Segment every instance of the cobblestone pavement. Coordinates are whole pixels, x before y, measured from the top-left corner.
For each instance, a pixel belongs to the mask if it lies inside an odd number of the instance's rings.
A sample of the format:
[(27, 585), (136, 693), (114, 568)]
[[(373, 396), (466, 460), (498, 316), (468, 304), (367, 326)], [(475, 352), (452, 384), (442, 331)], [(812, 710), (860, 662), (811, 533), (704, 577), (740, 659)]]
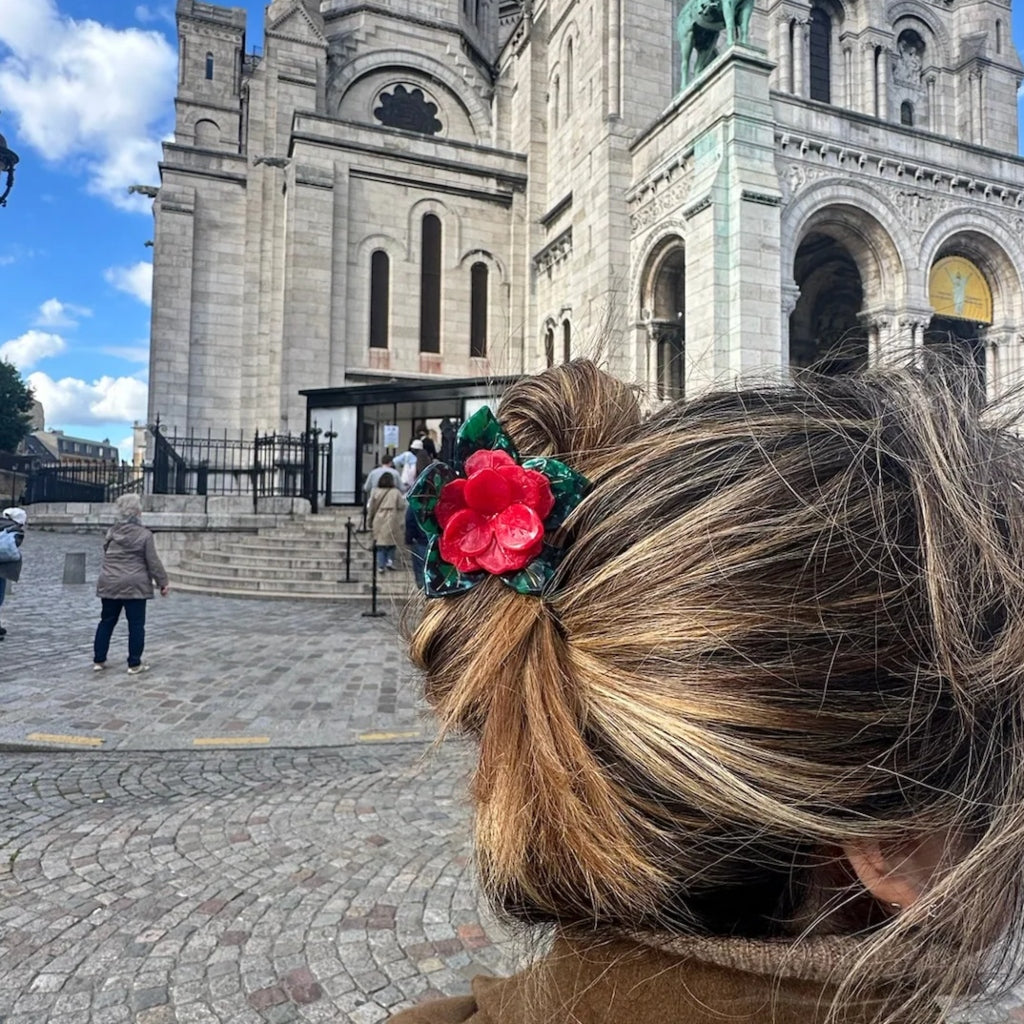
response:
[[(381, 619), (362, 619), (358, 603), (300, 604), (179, 594), (150, 603), (146, 675), (128, 677), (122, 668), (91, 672), (91, 641), (99, 606), (93, 592), (100, 552), (98, 535), (28, 534), (23, 578), (2, 610), (9, 633), (0, 646), (0, 885), (0, 1024), (253, 1024), (309, 1021), (371, 1024), (422, 998), (465, 992), (472, 975), (514, 970), (522, 952), (480, 904), (470, 864), (466, 780), (473, 752), (452, 741), (436, 751), (399, 638), (400, 608)], [(1019, 999), (956, 1019), (967, 1024), (1024, 1021)], [(61, 584), (66, 552), (87, 553), (87, 585)], [(123, 624), (115, 637), (111, 660), (127, 646)]]
[[(0, 744), (30, 743), (64, 747), (90, 743), (108, 750), (193, 748), (196, 742), (222, 741), (279, 747), (334, 746), (382, 733), (408, 739), (431, 735), (430, 721), (416, 707), (416, 675), (404, 656), (400, 636), (402, 606), (384, 604), (385, 618), (362, 617), (370, 602), (313, 603), (221, 598), (175, 592), (148, 602), (146, 659), (152, 670), (136, 677), (126, 675), (127, 631), (123, 618), (115, 633), (106, 672), (92, 672), (92, 639), (100, 608), (94, 592), (101, 556), (101, 535), (30, 532), (23, 545), (24, 565), (21, 582), (13, 587), (1, 612), (9, 634), (0, 645)], [(86, 585), (63, 585), (64, 554), (83, 551), (87, 557)]]
[[(381, 619), (362, 618), (360, 603), (307, 604), (175, 594), (149, 604), (146, 675), (130, 676), (114, 661), (126, 653), (126, 626), (116, 632), (108, 671), (91, 671), (91, 642), (99, 607), (93, 591), (100, 558), (99, 535), (35, 533), (24, 541), (24, 574), (2, 610), (8, 633), (0, 648), (0, 811), (0, 1023), (5, 1024), (189, 1024), (324, 1021), (370, 1024), (421, 998), (465, 992), (472, 975), (509, 969), (511, 962), (506, 935), (479, 906), (469, 858), (465, 779), (470, 751), (456, 742), (433, 751), (433, 731), (417, 702), (417, 681), (401, 650), (399, 607)], [(64, 555), (87, 553), (87, 585), (62, 585)]]
[(470, 976), (507, 970), (512, 962), (499, 928), (479, 909), (469, 861), (464, 797), (469, 752), (454, 743), (427, 757), (422, 744), (391, 744), (328, 750), (0, 754), (0, 837), (0, 1019), (7, 1024), (191, 1024), (323, 1021), (371, 1024), (420, 999), (467, 991)]

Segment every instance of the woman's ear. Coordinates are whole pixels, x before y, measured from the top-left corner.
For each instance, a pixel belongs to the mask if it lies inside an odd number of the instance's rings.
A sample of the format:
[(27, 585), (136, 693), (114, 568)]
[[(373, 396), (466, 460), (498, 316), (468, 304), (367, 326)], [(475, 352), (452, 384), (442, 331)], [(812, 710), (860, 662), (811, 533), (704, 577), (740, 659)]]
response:
[(930, 836), (917, 843), (892, 846), (876, 843), (852, 843), (843, 845), (843, 852), (862, 884), (881, 903), (896, 910), (908, 908), (918, 900), (940, 865), (949, 861), (948, 839), (944, 836)]

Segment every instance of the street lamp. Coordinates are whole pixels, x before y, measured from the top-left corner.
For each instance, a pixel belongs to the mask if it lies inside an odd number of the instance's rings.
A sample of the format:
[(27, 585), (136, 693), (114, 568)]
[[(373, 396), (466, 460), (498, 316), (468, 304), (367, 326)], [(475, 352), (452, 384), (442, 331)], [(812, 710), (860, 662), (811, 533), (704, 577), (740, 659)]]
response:
[(6, 199), (14, 185), (14, 168), (19, 160), (19, 156), (7, 146), (5, 137), (0, 133), (0, 175), (6, 173), (6, 186), (0, 197), (0, 207), (6, 206)]

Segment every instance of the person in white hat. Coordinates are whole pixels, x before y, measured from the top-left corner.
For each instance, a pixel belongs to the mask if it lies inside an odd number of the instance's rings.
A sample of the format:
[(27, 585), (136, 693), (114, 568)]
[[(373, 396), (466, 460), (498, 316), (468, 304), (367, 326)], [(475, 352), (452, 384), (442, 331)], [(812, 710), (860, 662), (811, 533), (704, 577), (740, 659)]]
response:
[(395, 458), (393, 464), (399, 470), (402, 493), (407, 493), (415, 483), (421, 472), (430, 464), (431, 459), (425, 450), (423, 441), (417, 438), (411, 442), (408, 450)]
[[(16, 507), (9, 507), (0, 512), (0, 608), (4, 602), (8, 582), (15, 582), (19, 581), (22, 565), (22, 558), (20, 548), (24, 538), (24, 529), (27, 519), (26, 510)], [(0, 622), (0, 640), (4, 639), (7, 631)]]

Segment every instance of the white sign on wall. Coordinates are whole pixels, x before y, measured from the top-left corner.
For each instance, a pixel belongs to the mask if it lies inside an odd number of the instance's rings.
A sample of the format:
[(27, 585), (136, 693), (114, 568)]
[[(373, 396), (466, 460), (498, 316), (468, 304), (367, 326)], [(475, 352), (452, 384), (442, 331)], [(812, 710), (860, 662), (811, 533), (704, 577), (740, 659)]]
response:
[(399, 444), (399, 426), (396, 424), (385, 424), (383, 428), (383, 442), (385, 447), (390, 447), (397, 448)]

